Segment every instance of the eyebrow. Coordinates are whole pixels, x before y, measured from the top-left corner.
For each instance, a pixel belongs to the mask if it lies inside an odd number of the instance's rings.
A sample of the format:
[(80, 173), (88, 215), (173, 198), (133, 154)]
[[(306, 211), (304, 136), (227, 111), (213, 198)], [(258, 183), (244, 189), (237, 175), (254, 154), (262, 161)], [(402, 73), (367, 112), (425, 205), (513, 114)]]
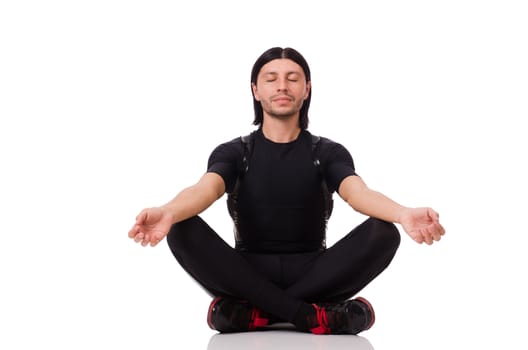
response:
[[(263, 72), (264, 75), (278, 75), (279, 73), (275, 71), (270, 71), (266, 72)], [(290, 75), (294, 74), (301, 75), (302, 73), (298, 71), (290, 71), (286, 73), (286, 75)]]

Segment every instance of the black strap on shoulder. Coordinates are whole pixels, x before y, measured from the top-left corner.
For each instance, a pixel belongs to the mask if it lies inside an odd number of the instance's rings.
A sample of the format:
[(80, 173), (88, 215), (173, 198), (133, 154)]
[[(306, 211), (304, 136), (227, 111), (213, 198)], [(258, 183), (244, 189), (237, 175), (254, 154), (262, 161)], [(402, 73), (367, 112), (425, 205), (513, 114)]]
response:
[(249, 159), (252, 153), (254, 141), (254, 132), (251, 133), (247, 135), (243, 136), (240, 137), (240, 138), (244, 148), (244, 152), (243, 154), (241, 171), (242, 173), (243, 174), (247, 172), (249, 168)]
[(313, 163), (317, 169), (319, 173), (321, 181), (321, 186), (325, 200), (324, 199), (325, 205), (325, 219), (327, 222), (330, 217), (333, 210), (333, 202), (332, 195), (328, 189), (323, 170), (319, 157), (320, 156), (321, 140), (321, 136), (312, 135), (312, 151)]
[(318, 156), (319, 146), (321, 138), (320, 136), (312, 135), (311, 134), (312, 144), (312, 153), (314, 165), (320, 169), (320, 161)]

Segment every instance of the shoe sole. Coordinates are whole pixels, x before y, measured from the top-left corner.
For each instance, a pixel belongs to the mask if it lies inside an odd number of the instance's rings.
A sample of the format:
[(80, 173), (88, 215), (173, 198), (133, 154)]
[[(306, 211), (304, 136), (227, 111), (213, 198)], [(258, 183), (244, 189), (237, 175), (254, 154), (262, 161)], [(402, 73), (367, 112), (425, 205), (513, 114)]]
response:
[(217, 330), (212, 323), (212, 316), (213, 310), (217, 303), (221, 300), (222, 300), (222, 297), (215, 297), (212, 301), (209, 307), (207, 317), (207, 322), (209, 327), (213, 330)]
[(358, 297), (354, 299), (365, 304), (370, 312), (371, 318), (370, 322), (367, 324), (364, 330), (367, 330), (371, 328), (375, 322), (375, 313), (373, 307), (369, 301), (362, 297)]

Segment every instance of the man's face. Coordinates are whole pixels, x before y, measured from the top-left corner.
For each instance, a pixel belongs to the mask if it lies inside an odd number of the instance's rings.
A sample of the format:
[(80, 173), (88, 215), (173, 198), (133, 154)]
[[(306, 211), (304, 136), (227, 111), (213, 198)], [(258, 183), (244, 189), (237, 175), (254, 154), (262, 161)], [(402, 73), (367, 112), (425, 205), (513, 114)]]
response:
[(279, 118), (297, 117), (305, 99), (309, 96), (310, 88), (310, 82), (306, 82), (306, 78), (302, 67), (290, 59), (276, 59), (269, 62), (262, 67), (258, 75), (256, 85), (252, 84), (253, 93), (256, 100), (260, 102), (264, 112), (264, 116)]

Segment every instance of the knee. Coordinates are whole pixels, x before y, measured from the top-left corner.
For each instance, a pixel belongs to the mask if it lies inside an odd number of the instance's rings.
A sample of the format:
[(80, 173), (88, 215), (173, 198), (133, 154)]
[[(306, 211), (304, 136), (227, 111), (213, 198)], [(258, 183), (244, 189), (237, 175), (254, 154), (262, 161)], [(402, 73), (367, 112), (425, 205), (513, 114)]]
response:
[(398, 248), (400, 244), (401, 238), (400, 233), (398, 229), (395, 224), (382, 220), (375, 218), (369, 218), (366, 223), (371, 226), (370, 232), (373, 243), (378, 247), (380, 247), (387, 251), (391, 253), (395, 253)]
[(198, 238), (198, 231), (197, 227), (201, 226), (204, 222), (200, 217), (196, 216), (190, 218), (172, 225), (167, 236), (167, 242), (171, 250), (175, 252), (187, 249), (195, 244)]

